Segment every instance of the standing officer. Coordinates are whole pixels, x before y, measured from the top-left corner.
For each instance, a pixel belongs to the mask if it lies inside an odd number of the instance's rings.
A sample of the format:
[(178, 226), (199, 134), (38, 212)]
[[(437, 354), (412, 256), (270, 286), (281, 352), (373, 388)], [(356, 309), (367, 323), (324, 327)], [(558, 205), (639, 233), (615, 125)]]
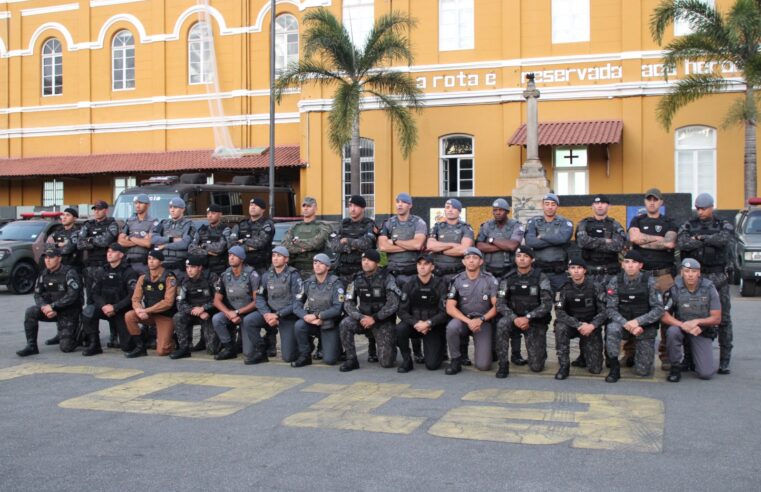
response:
[(610, 358), (610, 370), (605, 382), (616, 383), (620, 378), (620, 363), (618, 359), (622, 339), (635, 338), (634, 370), (636, 374), (643, 377), (650, 374), (653, 366), (654, 346), (658, 323), (664, 312), (662, 296), (656, 285), (656, 280), (649, 272), (643, 272), (644, 259), (640, 251), (632, 250), (627, 253), (623, 262), (623, 271), (611, 279), (607, 289), (607, 310), (609, 322), (607, 326), (606, 343), (607, 351)]
[(591, 374), (598, 374), (602, 371), (603, 347), (602, 326), (607, 319), (606, 306), (606, 293), (605, 284), (598, 282), (587, 276), (587, 262), (582, 258), (571, 258), (568, 271), (570, 279), (557, 293), (555, 308), (556, 319), (555, 328), (555, 337), (559, 368), (554, 379), (563, 380), (569, 376), (570, 366), (570, 339), (579, 337), (580, 351)]
[(474, 353), (475, 365), (478, 370), (485, 371), (491, 369), (492, 359), (492, 320), (497, 316), (496, 303), (498, 281), (489, 273), (481, 270), (483, 263), (483, 253), (475, 247), (471, 247), (466, 250), (462, 261), (465, 267), (465, 271), (455, 276), (451, 283), (447, 296), (446, 311), (451, 318), (446, 327), (446, 338), (450, 353), (450, 366), (444, 371), (448, 376), (461, 372), (462, 360), (461, 343), (463, 338), (472, 335), (474, 339)]
[(508, 341), (513, 331), (519, 331), (525, 338), (528, 356), (528, 364), (531, 371), (542, 372), (547, 357), (546, 346), (546, 334), (551, 317), (553, 293), (550, 281), (541, 270), (534, 268), (535, 252), (531, 247), (521, 246), (515, 252), (516, 269), (500, 282), (497, 303), (497, 310), (503, 316), (498, 323), (496, 340), (499, 365), (496, 375), (497, 378), (506, 378), (509, 374), (508, 351)]
[(163, 267), (173, 273), (176, 278), (184, 277), (185, 262), (188, 257), (188, 249), (194, 233), (194, 227), (191, 219), (184, 216), (186, 205), (183, 199), (179, 197), (174, 197), (169, 202), (169, 217), (160, 221), (154, 228), (152, 232), (151, 243), (154, 248), (162, 251), (166, 259)]
[(292, 362), (297, 359), (298, 351), (294, 328), (297, 319), (293, 312), (295, 298), (302, 291), (302, 280), (297, 270), (288, 265), (289, 251), (280, 245), (272, 249), (271, 267), (262, 275), (256, 298), (256, 304), (257, 310), (252, 315), (254, 319), (251, 325), (244, 325), (243, 337), (248, 339), (247, 345), (254, 347), (254, 354), (248, 354), (244, 353), (244, 357), (251, 360), (255, 364), (268, 361), (268, 347), (271, 351), (275, 346), (266, 347), (275, 337), (268, 337), (267, 341), (261, 339), (260, 333), (263, 328), (269, 333), (274, 332), (280, 333), (282, 359), (286, 362)]
[(133, 269), (140, 274), (145, 274), (148, 272), (147, 263), (148, 252), (151, 247), (152, 230), (158, 225), (158, 221), (149, 215), (150, 200), (147, 194), (139, 194), (133, 199), (134, 213), (129, 217), (125, 223), (123, 231), (119, 234), (118, 241), (120, 245), (127, 249), (126, 257)]
[[(85, 222), (80, 231), (77, 247), (83, 254), (83, 262), (84, 266), (83, 275), (88, 304), (92, 302), (92, 295), (91, 290), (97, 270), (107, 264), (106, 253), (109, 246), (116, 241), (119, 235), (119, 226), (113, 218), (108, 216), (108, 204), (102, 200), (98, 200), (91, 208), (94, 212), (94, 217)], [(117, 333), (112, 333), (111, 342), (115, 342)]]
[(527, 223), (525, 237), (525, 244), (534, 250), (536, 256), (534, 267), (544, 272), (550, 282), (554, 293), (567, 281), (567, 263), (568, 259), (567, 252), (573, 233), (573, 223), (557, 213), (559, 205), (559, 197), (552, 192), (543, 197), (543, 216), (531, 218)]
[[(245, 264), (246, 252), (242, 246), (237, 245), (229, 248), (228, 259), (230, 267), (221, 275), (217, 285), (214, 300), (214, 306), (219, 312), (213, 316), (213, 327), (222, 345), (221, 351), (215, 355), (215, 360), (223, 360), (237, 358), (237, 351), (234, 341), (236, 325), (242, 331), (251, 330), (255, 319), (254, 312), (256, 308), (256, 295), (260, 282), (260, 278), (253, 267)], [(250, 339), (243, 337), (243, 352), (250, 355), (255, 351)], [(248, 364), (253, 363), (247, 359)]]
[(271, 257), (272, 243), (275, 233), (275, 226), (271, 218), (264, 216), (266, 209), (266, 203), (262, 198), (255, 197), (250, 200), (249, 207), (249, 218), (243, 220), (235, 226), (229, 236), (229, 246), (239, 245), (243, 247), (246, 253), (246, 264), (253, 267), (260, 276), (268, 268)]
[(695, 371), (700, 379), (710, 379), (716, 373), (718, 368), (712, 353), (712, 344), (716, 334), (716, 328), (722, 318), (720, 296), (710, 280), (701, 277), (701, 264), (693, 258), (687, 258), (682, 261), (681, 275), (675, 280), (675, 284), (667, 294), (668, 299), (663, 322), (669, 325), (667, 332), (667, 349), (671, 366), (668, 382), (679, 382), (681, 378), (684, 339), (688, 338), (691, 349)]
[(329, 365), (335, 365), (338, 361), (341, 349), (339, 331), (338, 327), (345, 297), (343, 285), (338, 277), (329, 273), (331, 261), (327, 254), (319, 253), (313, 258), (313, 268), (314, 274), (303, 283), (301, 292), (297, 295), (293, 310), (295, 315), (299, 318), (295, 325), (295, 331), (299, 354), (297, 359), (291, 363), (291, 367), (303, 367), (312, 363), (311, 353), (313, 348), (310, 337), (319, 337), (323, 344), (323, 361)]
[(196, 255), (206, 259), (207, 265), (205, 269), (214, 274), (219, 276), (227, 267), (227, 255), (228, 243), (231, 233), (230, 228), (225, 224), (221, 222), (222, 212), (222, 208), (216, 204), (211, 204), (207, 209), (207, 217), (208, 223), (201, 226), (197, 229), (189, 246), (188, 252), (191, 256)]
[(733, 335), (729, 281), (726, 273), (727, 249), (734, 233), (734, 226), (725, 220), (718, 218), (714, 215), (714, 201), (712, 196), (706, 193), (701, 193), (695, 200), (697, 216), (683, 225), (678, 232), (677, 242), (683, 258), (694, 258), (700, 263), (702, 276), (711, 281), (718, 292), (721, 303), (721, 320), (718, 333), (720, 354), (718, 374), (731, 374), (730, 365)]
[(328, 225), (321, 221), (316, 220), (317, 202), (313, 197), (305, 197), (302, 203), (302, 209), (303, 221), (297, 223), (287, 231), (282, 240), (281, 245), (289, 250), (290, 258), (289, 263), (298, 270), (302, 278), (305, 279), (312, 275), (313, 267), (313, 257), (326, 249), (331, 229)]
[(81, 286), (79, 276), (74, 268), (62, 264), (61, 251), (54, 245), (45, 245), (44, 256), (45, 267), (36, 280), (34, 296), (35, 306), (28, 308), (25, 313), (24, 326), (27, 344), (24, 348), (16, 352), (17, 356), (24, 357), (39, 353), (37, 342), (40, 321), (49, 322), (56, 322), (60, 343), (59, 347), (62, 352), (72, 352), (76, 346), (74, 335), (81, 310)]
[[(662, 295), (669, 290), (674, 283), (674, 271), (675, 251), (678, 229), (673, 220), (660, 213), (660, 209), (663, 204), (662, 194), (658, 188), (652, 188), (645, 193), (645, 204), (646, 214), (636, 216), (629, 224), (629, 239), (633, 245), (633, 249), (640, 253), (644, 262), (644, 270), (656, 279), (656, 287)], [(660, 341), (658, 349), (662, 370), (669, 370), (665, 344), (667, 326), (661, 323), (660, 334)], [(627, 357), (626, 362), (627, 367), (633, 365), (634, 361), (629, 349), (625, 348)]]
[[(608, 215), (610, 200), (605, 194), (599, 194), (594, 196), (592, 203), (593, 216), (582, 219), (576, 227), (576, 242), (588, 267), (586, 275), (592, 282), (606, 286), (611, 278), (620, 272), (620, 266), (619, 255), (626, 245), (627, 238), (626, 233), (620, 223)], [(587, 367), (583, 350), (577, 359), (570, 364), (577, 367)]]
[(90, 356), (102, 353), (100, 340), (99, 323), (101, 319), (107, 321), (111, 332), (117, 333), (122, 351), (126, 352), (130, 351), (130, 337), (125, 320), (125, 315), (131, 308), (131, 300), (139, 275), (125, 260), (126, 249), (117, 242), (110, 245), (107, 251), (107, 264), (98, 271), (92, 290), (94, 300), (83, 309), (83, 330), (88, 336), (88, 347), (83, 350), (82, 356)]
[(126, 325), (134, 343), (134, 349), (124, 355), (128, 358), (134, 358), (147, 355), (145, 339), (139, 325), (155, 325), (157, 336), (157, 356), (169, 355), (173, 347), (173, 329), (172, 316), (176, 313), (175, 306), (177, 283), (176, 278), (173, 273), (163, 267), (164, 253), (160, 250), (150, 250), (148, 254), (148, 273), (140, 276), (137, 281), (131, 300), (132, 310), (127, 312), (125, 316)]
[[(47, 239), (46, 242), (54, 245), (61, 251), (63, 264), (74, 267), (81, 276), (82, 267), (77, 246), (80, 229), (75, 222), (79, 215), (77, 210), (73, 208), (66, 208), (61, 215), (61, 221), (62, 227), (57, 228)], [(57, 333), (55, 336), (45, 341), (45, 345), (55, 345), (60, 342)]]
[(432, 254), (434, 261), (436, 275), (442, 277), (447, 285), (455, 276), (466, 269), (462, 260), (466, 250), (474, 245), (474, 232), (470, 225), (460, 220), (462, 205), (458, 199), (452, 198), (446, 201), (444, 208), (445, 221), (434, 224), (426, 245), (426, 250)]
[[(510, 207), (506, 199), (500, 198), (493, 202), (492, 207), (493, 219), (481, 224), (475, 245), (484, 253), (484, 266), (487, 272), (491, 273), (497, 280), (501, 279), (514, 269), (514, 263), (513, 259), (514, 253), (523, 240), (525, 229), (519, 221), (508, 218)], [(520, 332), (514, 331), (511, 335), (512, 362), (521, 366), (528, 363), (521, 355), (521, 339)]]
[(347, 372), (359, 368), (354, 339), (354, 335), (370, 329), (377, 344), (379, 362), (382, 368), (392, 368), (396, 353), (395, 321), (401, 295), (392, 275), (385, 269), (379, 269), (380, 255), (376, 249), (369, 249), (362, 256), (362, 272), (356, 274), (352, 282), (347, 288), (344, 307), (347, 315), (340, 323), (340, 338), (348, 359), (340, 366), (340, 372)]
[(445, 347), (445, 327), (448, 320), (446, 312), (446, 302), (447, 286), (440, 277), (433, 276), (434, 265), (432, 256), (428, 254), (421, 254), (417, 261), (418, 276), (405, 284), (402, 290), (401, 301), (397, 314), (401, 321), (395, 326), (396, 338), (403, 360), (396, 372), (405, 373), (413, 370), (409, 339), (413, 338), (422, 339), (424, 347), (424, 358), (427, 369), (432, 370), (438, 370), (442, 364)]
[(215, 286), (218, 279), (215, 273), (208, 271), (204, 265), (206, 258), (196, 255), (191, 255), (186, 262), (186, 274), (180, 283), (177, 296), (177, 313), (173, 316), (174, 332), (177, 338), (178, 348), (170, 354), (170, 359), (179, 359), (191, 356), (193, 326), (197, 324), (201, 325), (201, 338), (207, 340), (206, 345), (210, 354), (214, 354), (218, 349), (219, 343), (212, 325), (212, 317), (216, 311), (214, 307)]

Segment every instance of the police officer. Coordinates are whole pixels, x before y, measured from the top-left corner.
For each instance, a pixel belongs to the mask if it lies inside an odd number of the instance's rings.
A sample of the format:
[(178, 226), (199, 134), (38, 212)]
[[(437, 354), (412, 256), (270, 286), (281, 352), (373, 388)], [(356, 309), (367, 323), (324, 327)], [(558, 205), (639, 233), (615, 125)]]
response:
[(248, 345), (254, 347), (254, 354), (248, 354), (244, 353), (245, 361), (255, 364), (268, 361), (268, 351), (266, 347), (274, 337), (269, 337), (267, 342), (261, 339), (260, 333), (263, 328), (269, 332), (280, 332), (282, 359), (286, 362), (292, 362), (297, 359), (298, 349), (294, 330), (297, 319), (293, 312), (293, 308), (296, 296), (302, 291), (302, 280), (297, 270), (288, 265), (289, 251), (280, 245), (272, 249), (271, 267), (262, 275), (256, 298), (257, 311), (251, 314), (254, 318), (252, 325), (244, 325), (243, 337), (249, 339)]
[[(245, 264), (246, 252), (242, 246), (236, 245), (229, 249), (228, 256), (229, 268), (221, 275), (217, 285), (214, 300), (214, 306), (219, 312), (213, 316), (213, 327), (222, 345), (222, 349), (215, 356), (215, 360), (223, 360), (237, 358), (237, 351), (234, 341), (236, 325), (242, 331), (249, 330), (253, 331), (254, 313), (256, 309), (256, 294), (260, 284), (260, 278), (253, 267)], [(254, 351), (251, 338), (243, 337), (243, 352), (251, 355)]]
[(635, 338), (634, 372), (643, 377), (649, 375), (652, 371), (655, 346), (654, 346), (658, 323), (664, 312), (662, 296), (656, 285), (656, 279), (648, 272), (642, 271), (645, 259), (639, 251), (631, 250), (626, 255), (622, 265), (624, 270), (610, 280), (607, 289), (607, 310), (609, 322), (607, 326), (606, 341), (607, 352), (610, 357), (610, 372), (606, 378), (606, 382), (615, 383), (620, 379), (620, 364), (618, 358), (622, 339)]
[(218, 280), (217, 275), (205, 268), (206, 258), (196, 255), (191, 255), (186, 262), (186, 274), (181, 281), (177, 290), (177, 313), (173, 316), (174, 332), (177, 339), (177, 349), (170, 354), (170, 359), (179, 359), (191, 356), (193, 326), (197, 324), (201, 325), (201, 337), (208, 341), (206, 345), (211, 355), (217, 352), (219, 343), (212, 325), (212, 317), (216, 312), (214, 305), (215, 287)]
[(140, 274), (145, 274), (148, 272), (147, 263), (148, 252), (151, 247), (152, 230), (158, 225), (158, 221), (149, 215), (150, 200), (147, 194), (139, 194), (133, 200), (134, 213), (129, 217), (125, 223), (123, 231), (119, 234), (118, 241), (120, 245), (127, 249), (126, 257), (133, 269)]
[(396, 353), (395, 321), (401, 295), (392, 275), (385, 269), (379, 269), (380, 255), (376, 249), (369, 249), (362, 256), (362, 272), (356, 274), (351, 284), (347, 287), (344, 308), (347, 315), (340, 323), (340, 335), (347, 359), (340, 367), (340, 372), (347, 372), (359, 368), (354, 339), (354, 335), (371, 330), (377, 344), (379, 364), (385, 368), (392, 367)]
[(559, 206), (559, 197), (552, 192), (544, 196), (542, 204), (543, 208), (543, 216), (531, 218), (527, 223), (525, 237), (525, 244), (534, 250), (536, 256), (534, 267), (544, 272), (551, 284), (554, 293), (567, 281), (567, 264), (568, 258), (567, 253), (573, 233), (573, 223), (564, 217), (556, 213)]
[(702, 193), (695, 198), (696, 216), (682, 226), (678, 231), (677, 242), (682, 257), (697, 259), (701, 266), (701, 273), (704, 278), (710, 280), (718, 292), (721, 303), (721, 321), (718, 332), (720, 355), (718, 373), (723, 374), (731, 374), (730, 365), (733, 336), (733, 329), (731, 317), (731, 306), (729, 282), (726, 271), (728, 254), (727, 250), (734, 233), (734, 226), (725, 220), (718, 218), (714, 215), (714, 200), (710, 194)]
[(107, 264), (98, 271), (92, 290), (94, 301), (83, 309), (83, 330), (88, 336), (88, 347), (83, 350), (82, 356), (90, 356), (102, 353), (99, 328), (99, 321), (104, 319), (108, 322), (111, 332), (117, 332), (122, 351), (126, 352), (130, 351), (130, 336), (125, 321), (125, 315), (131, 308), (131, 300), (139, 275), (125, 260), (126, 249), (117, 242), (110, 245), (107, 251)]
[(127, 312), (125, 318), (126, 325), (134, 343), (134, 349), (124, 355), (128, 358), (134, 358), (147, 355), (146, 346), (144, 336), (139, 325), (155, 325), (157, 336), (157, 356), (169, 355), (173, 348), (173, 326), (172, 317), (176, 312), (175, 306), (177, 285), (177, 280), (173, 273), (163, 267), (164, 257), (163, 250), (149, 250), (147, 264), (149, 272), (138, 278), (132, 297), (132, 310)]
[(582, 258), (577, 257), (570, 260), (568, 271), (570, 279), (557, 293), (555, 306), (556, 322), (554, 327), (559, 369), (554, 378), (562, 381), (569, 376), (570, 366), (570, 339), (578, 337), (580, 350), (584, 357), (585, 364), (591, 374), (599, 374), (602, 370), (603, 339), (602, 334), (603, 326), (607, 318), (606, 305), (606, 284), (598, 282), (587, 276), (587, 262)]
[(246, 264), (253, 267), (260, 276), (268, 268), (271, 257), (272, 243), (275, 233), (275, 226), (271, 218), (265, 216), (266, 202), (257, 196), (249, 201), (249, 218), (238, 223), (233, 229), (229, 237), (228, 246), (241, 245), (246, 253)]
[[(46, 243), (53, 244), (61, 251), (63, 264), (74, 267), (81, 276), (82, 267), (77, 246), (80, 229), (76, 223), (78, 216), (78, 211), (73, 208), (66, 208), (61, 215), (61, 227), (56, 228), (47, 239)], [(55, 345), (60, 342), (57, 333), (55, 336), (45, 341), (45, 345)]]
[[(98, 200), (91, 208), (94, 212), (94, 217), (85, 222), (80, 231), (77, 247), (82, 252), (84, 265), (83, 278), (88, 303), (92, 303), (92, 294), (91, 289), (95, 279), (98, 269), (106, 265), (106, 253), (109, 246), (116, 241), (119, 235), (119, 226), (113, 218), (108, 216), (109, 205), (104, 200)], [(116, 342), (116, 333), (112, 333), (111, 342)]]
[(496, 375), (497, 378), (506, 378), (509, 374), (508, 351), (508, 341), (512, 331), (519, 331), (525, 338), (528, 356), (528, 366), (532, 372), (542, 372), (547, 357), (546, 346), (546, 334), (551, 317), (553, 295), (550, 281), (545, 273), (534, 267), (536, 251), (526, 246), (520, 246), (515, 253), (516, 269), (500, 282), (497, 300), (497, 310), (502, 316), (498, 323), (496, 340), (499, 365)]
[(431, 233), (426, 244), (426, 250), (433, 255), (436, 275), (442, 277), (448, 285), (456, 275), (462, 272), (465, 268), (462, 260), (467, 249), (474, 245), (474, 232), (470, 225), (460, 220), (462, 205), (458, 199), (452, 198), (445, 202), (444, 210), (445, 220), (441, 222), (436, 222), (432, 228)]
[(466, 271), (455, 276), (450, 285), (447, 296), (446, 311), (451, 318), (446, 327), (446, 338), (450, 353), (450, 365), (444, 372), (450, 376), (461, 372), (462, 361), (461, 342), (464, 337), (474, 336), (474, 358), (476, 368), (482, 371), (490, 370), (492, 362), (492, 338), (493, 320), (497, 316), (496, 301), (498, 282), (490, 273), (481, 270), (483, 263), (483, 253), (475, 247), (468, 247), (462, 260)]
[(230, 228), (225, 224), (221, 222), (222, 212), (222, 208), (216, 204), (211, 204), (207, 209), (207, 217), (208, 223), (201, 226), (196, 230), (189, 246), (188, 251), (191, 256), (196, 255), (205, 258), (207, 262), (204, 269), (216, 275), (222, 274), (227, 267), (227, 255), (228, 243), (231, 233)]
[[(593, 197), (592, 206), (593, 215), (582, 219), (576, 227), (576, 243), (581, 251), (581, 255), (588, 265), (586, 277), (593, 282), (606, 286), (612, 276), (617, 275), (620, 271), (619, 255), (626, 245), (627, 238), (625, 230), (618, 221), (608, 215), (610, 200), (605, 194), (598, 194)], [(584, 357), (584, 351), (581, 351), (580, 356), (570, 364), (577, 367), (587, 367), (587, 363)]]
[(693, 357), (694, 369), (700, 379), (710, 379), (716, 373), (718, 368), (712, 353), (712, 344), (716, 334), (716, 328), (722, 319), (720, 295), (710, 280), (701, 277), (701, 264), (693, 258), (685, 258), (681, 264), (681, 273), (667, 294), (666, 311), (662, 320), (669, 325), (667, 332), (667, 347), (671, 369), (667, 379), (671, 382), (679, 382), (681, 378), (684, 340), (688, 339)]
[(335, 365), (338, 361), (341, 349), (338, 326), (345, 296), (343, 285), (337, 276), (329, 273), (331, 261), (327, 254), (319, 253), (313, 257), (313, 274), (303, 283), (301, 292), (297, 295), (293, 309), (295, 315), (299, 318), (295, 325), (295, 331), (299, 354), (297, 359), (291, 363), (291, 367), (302, 367), (312, 364), (311, 352), (313, 348), (310, 337), (320, 337), (323, 344), (323, 361), (329, 365)]
[(412, 337), (422, 339), (424, 347), (424, 358), (427, 369), (432, 370), (438, 370), (442, 364), (445, 347), (445, 327), (448, 320), (445, 307), (446, 303), (447, 286), (441, 277), (433, 276), (434, 265), (432, 256), (428, 254), (421, 254), (417, 261), (417, 267), (418, 275), (412, 280), (407, 282), (402, 290), (401, 301), (397, 314), (401, 321), (395, 327), (398, 348), (403, 357), (402, 364), (398, 367), (397, 372), (406, 373), (413, 369), (409, 340)]
[[(656, 279), (656, 287), (662, 295), (670, 289), (674, 282), (674, 274), (675, 251), (678, 227), (673, 220), (662, 214), (660, 210), (663, 204), (662, 194), (658, 188), (652, 188), (645, 192), (645, 204), (646, 214), (635, 216), (629, 224), (629, 238), (635, 251), (640, 253), (644, 262), (644, 270)], [(661, 338), (658, 349), (662, 370), (669, 370), (665, 345), (666, 325), (661, 323), (660, 334)], [(634, 365), (634, 360), (629, 347), (626, 354), (626, 366)]]
[(331, 229), (328, 225), (321, 221), (316, 220), (317, 202), (313, 197), (305, 197), (302, 203), (302, 209), (303, 221), (296, 224), (287, 231), (282, 240), (281, 245), (289, 250), (290, 256), (289, 264), (298, 270), (303, 280), (311, 276), (313, 269), (312, 261), (315, 255), (326, 249)]
[[(493, 219), (481, 224), (475, 245), (484, 253), (484, 268), (496, 278), (501, 279), (514, 269), (513, 253), (523, 241), (525, 229), (519, 221), (509, 218), (510, 205), (504, 198), (498, 198), (492, 204)], [(516, 330), (511, 335), (511, 346), (512, 352), (511, 361), (517, 365), (524, 365), (528, 363), (521, 355), (521, 334)]]
[(39, 353), (37, 339), (40, 321), (56, 323), (60, 342), (59, 348), (63, 352), (72, 352), (76, 346), (74, 333), (78, 323), (81, 310), (81, 285), (79, 276), (73, 267), (62, 265), (61, 252), (54, 244), (45, 245), (44, 254), (44, 268), (36, 280), (34, 296), (35, 306), (30, 307), (25, 311), (24, 327), (27, 343), (24, 348), (16, 352), (17, 356), (24, 357)]
[(183, 199), (179, 197), (174, 197), (169, 202), (169, 217), (160, 221), (154, 228), (152, 232), (151, 243), (154, 248), (162, 251), (165, 257), (164, 268), (172, 272), (176, 278), (184, 277), (185, 262), (188, 257), (188, 248), (194, 234), (194, 227), (191, 219), (184, 216), (186, 205)]

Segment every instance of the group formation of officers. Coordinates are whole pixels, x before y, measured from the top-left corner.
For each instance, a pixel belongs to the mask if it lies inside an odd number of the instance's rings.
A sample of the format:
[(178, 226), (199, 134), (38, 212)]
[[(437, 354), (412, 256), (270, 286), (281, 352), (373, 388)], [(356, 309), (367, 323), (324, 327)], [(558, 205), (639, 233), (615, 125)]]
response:
[[(134, 213), (121, 229), (108, 214), (108, 204), (100, 200), (92, 208), (94, 216), (78, 229), (76, 209), (65, 209), (61, 228), (48, 238), (42, 271), (35, 285), (35, 305), (26, 310), (24, 327), (28, 344), (17, 355), (36, 355), (39, 321), (57, 322), (58, 334), (47, 342), (69, 353), (82, 343), (85, 357), (102, 353), (98, 323), (103, 319), (110, 325), (109, 347), (120, 347), (128, 358), (143, 356), (154, 346), (158, 355), (179, 359), (204, 349), (218, 360), (232, 359), (242, 352), (245, 364), (260, 364), (275, 356), (278, 332), (282, 358), (294, 367), (307, 366), (316, 358), (345, 372), (360, 368), (354, 336), (368, 336), (368, 360), (388, 369), (401, 354), (397, 372), (406, 373), (417, 363), (436, 371), (449, 358), (445, 373), (452, 376), (469, 364), (485, 372), (497, 361), (497, 378), (508, 378), (510, 362), (543, 372), (547, 356), (547, 332), (554, 312), (554, 331), (559, 368), (555, 379), (567, 379), (571, 366), (585, 367), (595, 375), (608, 367), (607, 382), (617, 382), (622, 362), (641, 376), (652, 375), (657, 338), (662, 369), (669, 371), (668, 381), (678, 382), (684, 370), (694, 371), (702, 380), (730, 372), (732, 331), (725, 251), (734, 231), (732, 225), (714, 215), (713, 197), (704, 193), (695, 198), (696, 216), (680, 227), (662, 213), (663, 199), (658, 188), (645, 192), (645, 212), (631, 220), (628, 232), (608, 214), (609, 200), (604, 194), (593, 197), (592, 214), (575, 226), (580, 256), (568, 257), (575, 225), (558, 213), (559, 198), (551, 193), (543, 197), (542, 214), (529, 220), (525, 227), (509, 217), (510, 205), (501, 197), (492, 203), (493, 219), (481, 224), (478, 234), (461, 219), (462, 203), (454, 197), (445, 201), (444, 218), (429, 230), (424, 220), (412, 213), (412, 197), (406, 192), (395, 197), (396, 212), (379, 227), (365, 215), (366, 202), (360, 195), (349, 198), (348, 214), (336, 231), (317, 218), (317, 200), (307, 196), (301, 204), (303, 219), (288, 231), (279, 246), (272, 248), (275, 224), (265, 216), (266, 202), (256, 197), (249, 202), (249, 218), (231, 228), (223, 223), (221, 209), (213, 204), (207, 210), (208, 223), (195, 230), (180, 197), (169, 201), (169, 217), (159, 221), (149, 215), (150, 197), (141, 194), (134, 199)], [(570, 339), (579, 338), (580, 357), (570, 361)], [(712, 341), (718, 336), (720, 351), (718, 364), (712, 354)], [(193, 325), (200, 325), (200, 341), (193, 345)], [(471, 336), (475, 348), (472, 362), (468, 355)], [(521, 356), (521, 337), (525, 340), (527, 359)], [(682, 258), (678, 270), (674, 262), (677, 248)], [(387, 267), (381, 267), (381, 251), (387, 255)], [(334, 260), (323, 252), (329, 247), (335, 254)]]

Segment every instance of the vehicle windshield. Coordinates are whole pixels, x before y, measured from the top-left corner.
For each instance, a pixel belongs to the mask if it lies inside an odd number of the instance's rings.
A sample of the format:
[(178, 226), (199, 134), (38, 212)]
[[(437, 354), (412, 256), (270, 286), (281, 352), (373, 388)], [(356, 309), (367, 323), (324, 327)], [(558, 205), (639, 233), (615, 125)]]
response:
[(747, 220), (745, 221), (744, 228), (743, 232), (747, 234), (761, 234), (761, 213), (748, 216)]
[(18, 221), (16, 222), (9, 223), (0, 229), (0, 240), (7, 241), (28, 241), (33, 242), (42, 232), (46, 224), (45, 222), (28, 222)]
[[(153, 218), (161, 220), (169, 217), (169, 201), (178, 196), (176, 193), (152, 193), (148, 195), (151, 202), (148, 214)], [(117, 199), (112, 209), (112, 216), (116, 219), (126, 221), (134, 212), (133, 200), (136, 194), (121, 194)]]

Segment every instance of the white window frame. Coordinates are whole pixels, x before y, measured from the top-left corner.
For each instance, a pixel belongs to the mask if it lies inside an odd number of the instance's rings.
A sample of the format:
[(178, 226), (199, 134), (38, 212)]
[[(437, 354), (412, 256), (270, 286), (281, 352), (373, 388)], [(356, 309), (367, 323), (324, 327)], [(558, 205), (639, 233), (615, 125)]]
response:
[[(41, 78), (42, 96), (45, 97), (62, 95), (63, 82), (62, 73), (62, 43), (56, 38), (49, 38), (43, 44), (42, 49), (41, 72)], [(50, 76), (46, 78), (45, 74), (46, 68), (50, 68)], [(60, 83), (55, 83), (58, 79)]]
[[(375, 216), (375, 145), (373, 140), (368, 138), (360, 138), (360, 188), (362, 197), (366, 200), (365, 216), (371, 218)], [(342, 188), (343, 192), (343, 216), (348, 217), (348, 200), (351, 196), (350, 188), (351, 184), (351, 175), (350, 171), (351, 161), (351, 147), (349, 143), (344, 147), (343, 158)], [(368, 163), (372, 168), (370, 171), (366, 170), (362, 170), (363, 164), (367, 167)], [(362, 150), (369, 151), (369, 155), (362, 155)], [(367, 179), (369, 175), (373, 179)]]
[(473, 50), (475, 48), (474, 41), (475, 34), (474, 5), (474, 0), (439, 0), (439, 51)]
[[(704, 125), (691, 125), (676, 129), (674, 136), (675, 141), (674, 166), (675, 191), (678, 193), (691, 193), (692, 197), (691, 204), (697, 195), (704, 192), (709, 193), (713, 196), (716, 204), (717, 160), (717, 132), (715, 128)], [(712, 159), (712, 179), (709, 180), (712, 184), (711, 189), (701, 189), (699, 185), (698, 158), (700, 152), (709, 153)], [(679, 140), (680, 134), (691, 130), (708, 130), (710, 134), (711, 143), (707, 145), (680, 145)], [(691, 184), (689, 189), (684, 189), (680, 184), (679, 173), (681, 165), (688, 165), (692, 166)], [(680, 163), (679, 158), (679, 152), (692, 152), (691, 162), (687, 163)]]
[[(440, 196), (458, 197), (475, 196), (475, 140), (474, 136), (467, 134), (450, 134), (440, 138), (439, 143), (439, 180)], [(466, 138), (471, 140), (471, 154), (446, 154), (446, 141), (455, 138)], [(450, 192), (448, 184), (451, 180), (448, 174), (449, 168), (449, 159), (457, 159), (456, 171), (457, 177), (457, 192)], [(467, 168), (463, 168), (462, 161), (471, 160), (470, 170), (472, 175), (468, 180), (462, 177), (463, 171), (467, 171)], [(462, 181), (471, 181), (471, 189), (463, 191), (462, 186)]]
[(299, 61), (299, 28), (298, 21), (295, 16), (288, 14), (281, 14), (276, 19), (276, 33), (275, 37), (276, 53), (276, 73), (281, 74), (291, 63)]
[[(214, 71), (213, 32), (212, 27), (209, 23), (202, 21), (198, 21), (192, 26), (188, 32), (188, 85), (199, 85), (214, 83)], [(198, 53), (198, 61), (193, 61), (193, 55)]]
[[(112, 91), (131, 90), (135, 88), (135, 48), (134, 37), (129, 30), (120, 30), (114, 36), (112, 40)], [(117, 68), (117, 61), (122, 66)]]
[(113, 185), (114, 185), (113, 200), (115, 201), (119, 194), (125, 190), (129, 188), (137, 186), (137, 178), (134, 176), (119, 176), (114, 178)]
[[(674, 32), (674, 36), (682, 36), (687, 35), (693, 33), (693, 29), (687, 21), (679, 18), (675, 19), (673, 24)], [(702, 0), (703, 3), (712, 6), (710, 7), (715, 7), (715, 0)]]
[(373, 28), (375, 19), (374, 15), (374, 0), (343, 0), (342, 16), (343, 24), (354, 44), (359, 50), (364, 50), (369, 35)]
[(43, 182), (43, 192), (42, 207), (51, 207), (62, 206), (64, 203), (64, 184), (62, 180), (53, 180)]
[(552, 0), (551, 9), (551, 19), (552, 43), (557, 44), (583, 42), (590, 42), (590, 0)]
[[(589, 194), (589, 150), (588, 146), (578, 145), (576, 146), (557, 146), (552, 148), (552, 155), (554, 174), (553, 179), (553, 183), (556, 193), (560, 195), (584, 195)], [(570, 190), (561, 190), (559, 187), (559, 181), (558, 174), (562, 172), (567, 172), (571, 171), (574, 173), (584, 170), (585, 180), (583, 193), (571, 193)], [(587, 162), (585, 166), (574, 167), (571, 165), (565, 166), (558, 163), (556, 156), (558, 151), (566, 151), (568, 150), (572, 151), (579, 150), (584, 150), (587, 157)]]

